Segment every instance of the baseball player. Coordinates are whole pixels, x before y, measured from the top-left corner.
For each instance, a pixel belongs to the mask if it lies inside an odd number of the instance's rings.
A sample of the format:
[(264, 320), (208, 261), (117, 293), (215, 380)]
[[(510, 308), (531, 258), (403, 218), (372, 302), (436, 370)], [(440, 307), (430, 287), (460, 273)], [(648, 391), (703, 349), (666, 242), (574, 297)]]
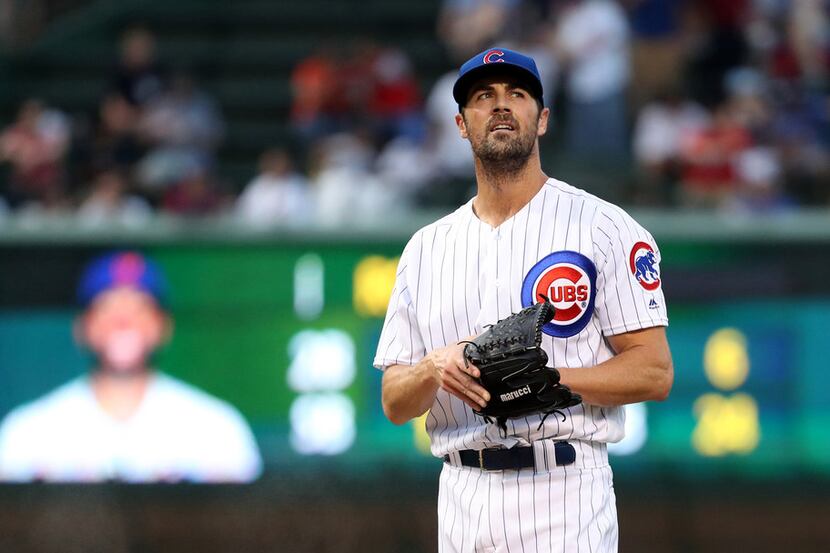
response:
[[(383, 371), (382, 398), (384, 413), (397, 425), (428, 412), (426, 423), (433, 455), (443, 460), (438, 499), (439, 552), (524, 551), (574, 551), (611, 552), (617, 550), (616, 506), (606, 444), (624, 437), (624, 404), (666, 398), (672, 385), (673, 367), (664, 329), (668, 323), (659, 270), (660, 253), (651, 235), (621, 209), (542, 172), (537, 138), (546, 133), (549, 115), (535, 61), (519, 53), (498, 47), (476, 55), (462, 66), (452, 92), (460, 110), (455, 118), (461, 137), (470, 141), (475, 163), (478, 195), (451, 214), (419, 230), (404, 248), (374, 364)], [(539, 301), (539, 294), (549, 297), (555, 308), (555, 318), (543, 327), (542, 344), (551, 365), (561, 372), (561, 382), (583, 397), (583, 402), (557, 416), (531, 415), (507, 419), (506, 431), (473, 413), (490, 401), (490, 393), (478, 383), (479, 368), (465, 362), (462, 342), (481, 334), (485, 328)]]
[(240, 482), (254, 480), (261, 471), (262, 462), (254, 437), (241, 415), (230, 405), (170, 376), (155, 371), (150, 364), (152, 354), (169, 336), (173, 326), (165, 308), (166, 286), (161, 271), (152, 261), (135, 252), (116, 252), (93, 261), (85, 271), (79, 287), (79, 298), (86, 309), (77, 320), (75, 331), (79, 343), (92, 354), (96, 362), (90, 374), (74, 379), (32, 402), (14, 409), (0, 425), (0, 481), (97, 481), (114, 479), (132, 482), (171, 481), (216, 482)]

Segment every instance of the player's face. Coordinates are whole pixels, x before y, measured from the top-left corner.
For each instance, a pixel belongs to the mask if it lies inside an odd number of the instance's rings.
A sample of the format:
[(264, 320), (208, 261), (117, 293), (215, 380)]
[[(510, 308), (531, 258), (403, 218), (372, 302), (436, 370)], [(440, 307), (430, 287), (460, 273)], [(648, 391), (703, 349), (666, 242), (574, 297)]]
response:
[(485, 162), (504, 162), (527, 159), (536, 147), (537, 138), (546, 132), (549, 111), (546, 107), (540, 111), (537, 102), (521, 81), (506, 77), (495, 76), (480, 80), (472, 86), (464, 112), (456, 117), (461, 136), (469, 140), (475, 156)]
[(153, 298), (145, 293), (130, 287), (120, 287), (101, 293), (81, 318), (82, 340), (98, 356), (102, 369), (120, 374), (128, 374), (145, 369), (145, 364), (148, 357), (165, 339), (168, 331), (168, 320)]

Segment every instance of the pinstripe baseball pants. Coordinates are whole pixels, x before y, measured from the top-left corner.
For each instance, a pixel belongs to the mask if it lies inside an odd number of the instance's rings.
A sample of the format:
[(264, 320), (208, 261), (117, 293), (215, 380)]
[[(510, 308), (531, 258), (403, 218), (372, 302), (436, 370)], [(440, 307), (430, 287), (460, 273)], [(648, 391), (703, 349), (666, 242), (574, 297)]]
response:
[(611, 472), (604, 445), (579, 442), (577, 460), (573, 465), (547, 468), (532, 468), (491, 472), (445, 463), (439, 481), (438, 519), (439, 527), (439, 553), (581, 553), (616, 553), (618, 537), (616, 503)]

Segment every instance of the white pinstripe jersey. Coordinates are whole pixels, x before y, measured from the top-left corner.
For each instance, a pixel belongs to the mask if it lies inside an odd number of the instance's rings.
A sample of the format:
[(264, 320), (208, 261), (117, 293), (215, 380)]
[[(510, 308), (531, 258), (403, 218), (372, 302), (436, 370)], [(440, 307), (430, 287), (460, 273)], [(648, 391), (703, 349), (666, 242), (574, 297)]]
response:
[[(574, 368), (595, 366), (615, 355), (604, 337), (630, 331), (669, 324), (659, 276), (659, 251), (651, 235), (618, 207), (560, 181), (550, 178), (526, 206), (495, 229), (476, 218), (470, 201), (451, 214), (417, 231), (404, 249), (374, 363), (379, 369), (395, 364), (414, 365), (430, 351), (481, 333), (485, 327), (535, 302), (538, 292), (549, 294), (556, 308), (556, 319), (545, 327), (542, 344), (549, 357), (549, 366)], [(452, 451), (500, 446), (511, 447), (549, 438), (612, 442), (622, 439), (624, 431), (624, 410), (619, 407), (610, 408), (583, 404), (566, 410), (566, 421), (552, 414), (541, 424), (540, 414), (508, 420), (508, 436), (501, 436), (498, 428), (475, 415), (465, 403), (440, 388), (426, 420), (433, 455), (440, 457)]]

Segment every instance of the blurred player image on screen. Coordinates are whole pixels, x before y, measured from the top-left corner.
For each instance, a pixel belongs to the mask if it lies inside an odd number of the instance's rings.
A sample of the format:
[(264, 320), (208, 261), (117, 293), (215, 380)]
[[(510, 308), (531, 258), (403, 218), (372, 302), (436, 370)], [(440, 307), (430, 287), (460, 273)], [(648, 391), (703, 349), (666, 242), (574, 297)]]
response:
[[(384, 413), (397, 425), (424, 414), (433, 455), (444, 461), (439, 481), (438, 506), (438, 550), (443, 553), (485, 551), (616, 552), (618, 539), (616, 501), (606, 444), (620, 441), (624, 434), (624, 404), (666, 399), (673, 383), (673, 368), (665, 331), (668, 321), (659, 268), (660, 254), (652, 236), (620, 208), (547, 175), (541, 169), (538, 139), (547, 132), (549, 109), (544, 106), (542, 84), (534, 59), (504, 48), (492, 48), (474, 56), (462, 66), (452, 92), (460, 112), (454, 117), (461, 136), (470, 142), (475, 165), (477, 195), (454, 212), (416, 232), (402, 254), (374, 365), (383, 370), (382, 397)], [(554, 305), (553, 319), (540, 325), (541, 344), (550, 368), (558, 369), (562, 382), (584, 399), (555, 413), (535, 411), (509, 416), (504, 425), (475, 414), (490, 403), (518, 405), (544, 395), (528, 386), (501, 394), (482, 385), (484, 368), (475, 366), (463, 352), (475, 338), (503, 326), (497, 323), (540, 302), (544, 298)], [(515, 335), (500, 336), (496, 346), (515, 343)], [(605, 131), (600, 126), (590, 131), (598, 135)]]
[(166, 310), (167, 284), (157, 264), (136, 252), (117, 252), (95, 259), (85, 270), (77, 293), (84, 310), (76, 320), (74, 330), (77, 342), (92, 354), (95, 363), (88, 375), (80, 376), (30, 403), (14, 409), (0, 425), (0, 481), (63, 481), (90, 482), (114, 479), (130, 482), (248, 482), (261, 473), (261, 458), (252, 433), (239, 412), (229, 404), (151, 367), (153, 353), (170, 338), (174, 324)]

